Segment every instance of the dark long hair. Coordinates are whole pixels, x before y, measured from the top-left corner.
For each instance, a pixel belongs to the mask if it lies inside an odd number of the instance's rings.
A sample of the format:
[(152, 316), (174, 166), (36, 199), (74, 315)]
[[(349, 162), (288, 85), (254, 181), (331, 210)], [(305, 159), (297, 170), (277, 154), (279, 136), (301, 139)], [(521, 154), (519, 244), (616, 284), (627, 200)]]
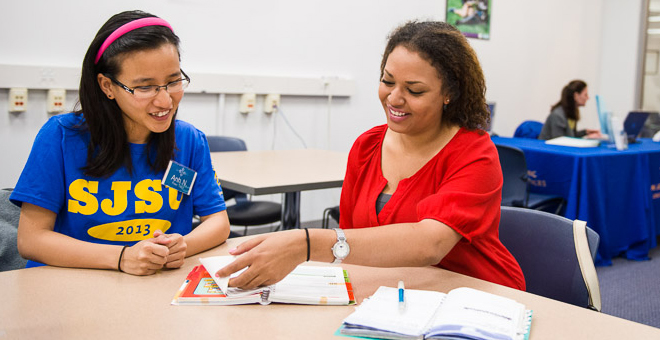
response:
[[(110, 175), (124, 165), (131, 174), (133, 165), (122, 112), (115, 100), (108, 99), (97, 82), (97, 74), (118, 75), (121, 71), (121, 62), (128, 53), (159, 48), (164, 44), (173, 44), (179, 52), (179, 39), (170, 28), (163, 26), (148, 26), (136, 29), (125, 34), (113, 42), (104, 52), (96, 65), (94, 61), (100, 47), (108, 36), (122, 25), (137, 19), (156, 16), (140, 11), (126, 11), (113, 16), (100, 28), (88, 49), (83, 61), (79, 95), (79, 109), (75, 112), (84, 116), (85, 122), (82, 128), (87, 129), (91, 136), (87, 152), (87, 165), (82, 169), (86, 175), (94, 177), (104, 177)], [(164, 171), (175, 152), (175, 112), (170, 126), (164, 133), (151, 133), (147, 148), (147, 158), (151, 168), (155, 172)]]
[(552, 106), (551, 111), (558, 107), (562, 107), (565, 113), (567, 118), (579, 121), (580, 117), (579, 110), (576, 104), (574, 95), (576, 93), (580, 93), (588, 86), (585, 82), (581, 80), (574, 80), (570, 82), (562, 89), (561, 98), (556, 104)]
[(411, 21), (397, 28), (390, 36), (382, 59), (380, 76), (382, 80), (385, 65), (390, 54), (398, 45), (418, 53), (435, 68), (442, 82), (442, 89), (443, 95), (448, 96), (450, 101), (443, 110), (442, 120), (468, 129), (486, 129), (489, 125), (490, 115), (485, 98), (486, 87), (482, 69), (475, 53), (465, 38), (456, 28), (444, 22), (423, 22)]

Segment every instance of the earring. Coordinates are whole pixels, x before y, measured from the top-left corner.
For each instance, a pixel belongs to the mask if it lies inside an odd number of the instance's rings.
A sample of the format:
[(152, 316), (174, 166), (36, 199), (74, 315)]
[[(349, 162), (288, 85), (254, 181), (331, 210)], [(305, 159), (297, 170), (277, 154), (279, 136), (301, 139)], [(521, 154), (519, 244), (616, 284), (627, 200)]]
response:
[(112, 100), (113, 98), (114, 97), (110, 94), (108, 94), (107, 97)]

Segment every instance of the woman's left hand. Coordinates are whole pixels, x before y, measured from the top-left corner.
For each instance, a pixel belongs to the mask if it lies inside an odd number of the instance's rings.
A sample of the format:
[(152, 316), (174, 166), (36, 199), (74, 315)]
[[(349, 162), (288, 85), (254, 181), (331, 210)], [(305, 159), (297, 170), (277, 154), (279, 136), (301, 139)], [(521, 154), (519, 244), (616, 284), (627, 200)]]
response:
[(248, 268), (236, 278), (231, 278), (228, 285), (245, 289), (252, 289), (262, 286), (274, 284), (280, 281), (301, 263), (305, 261), (307, 248), (304, 230), (289, 230), (255, 237), (242, 243), (228, 252), (232, 255), (241, 255), (233, 262), (218, 271), (215, 275), (221, 277), (226, 277), (248, 266)]
[(155, 243), (167, 246), (169, 250), (169, 254), (167, 256), (166, 262), (164, 266), (166, 268), (178, 268), (182, 266), (184, 262), (186, 255), (187, 245), (182, 235), (176, 233), (170, 234), (166, 234), (159, 230), (154, 232), (154, 241)]

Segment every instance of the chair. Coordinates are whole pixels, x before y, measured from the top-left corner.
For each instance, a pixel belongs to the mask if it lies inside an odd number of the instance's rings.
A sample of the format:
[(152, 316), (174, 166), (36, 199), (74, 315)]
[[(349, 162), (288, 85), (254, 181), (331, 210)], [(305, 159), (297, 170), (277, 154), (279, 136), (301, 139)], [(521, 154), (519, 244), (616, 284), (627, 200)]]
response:
[(651, 138), (660, 131), (660, 114), (657, 112), (650, 112), (649, 115), (639, 136), (641, 138)]
[(574, 227), (574, 222), (566, 218), (544, 212), (514, 207), (502, 207), (499, 231), (500, 240), (511, 253), (520, 265), (526, 281), (527, 292), (579, 306), (600, 311), (601, 307), (599, 285), (593, 261), (599, 244), (599, 235), (580, 220)]
[(20, 213), (20, 208), (9, 201), (9, 197), (11, 193), (12, 189), (0, 189), (0, 271), (12, 270), (25, 268), (27, 261), (19, 253), (17, 247), (17, 231)]
[[(255, 226), (278, 222), (280, 222), (282, 217), (282, 205), (276, 202), (262, 201), (255, 201), (248, 199), (247, 194), (224, 188), (223, 189), (223, 194), (226, 202), (233, 198), (237, 202), (233, 205), (227, 205), (227, 212), (231, 225), (244, 225), (244, 235), (246, 235), (249, 226)], [(218, 136), (207, 136), (209, 147), (211, 152), (239, 151), (247, 151), (246, 143), (241, 139), (232, 137)]]
[(518, 126), (514, 133), (514, 137), (521, 138), (526, 138), (537, 139), (543, 127), (543, 123), (536, 121), (527, 120), (529, 121), (525, 121)]
[(322, 226), (323, 230), (329, 228), (329, 222), (331, 217), (335, 222), (339, 222), (339, 206), (333, 206), (335, 207), (330, 207), (325, 209), (323, 213)]
[(503, 176), (502, 201), (501, 205), (506, 206), (522, 207), (549, 212), (556, 214), (561, 214), (566, 204), (565, 200), (559, 196), (547, 195), (529, 192), (529, 179), (527, 173), (527, 166), (524, 152), (518, 148), (502, 145), (496, 145), (502, 170)]

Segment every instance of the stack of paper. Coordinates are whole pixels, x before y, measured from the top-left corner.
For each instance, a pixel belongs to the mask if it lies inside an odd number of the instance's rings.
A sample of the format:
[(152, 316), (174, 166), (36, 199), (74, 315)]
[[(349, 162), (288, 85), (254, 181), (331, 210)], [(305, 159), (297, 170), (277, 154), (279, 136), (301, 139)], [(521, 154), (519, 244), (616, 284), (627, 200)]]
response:
[(552, 139), (545, 141), (546, 144), (555, 145), (586, 148), (591, 147), (598, 147), (601, 141), (597, 139), (586, 139), (562, 136)]

